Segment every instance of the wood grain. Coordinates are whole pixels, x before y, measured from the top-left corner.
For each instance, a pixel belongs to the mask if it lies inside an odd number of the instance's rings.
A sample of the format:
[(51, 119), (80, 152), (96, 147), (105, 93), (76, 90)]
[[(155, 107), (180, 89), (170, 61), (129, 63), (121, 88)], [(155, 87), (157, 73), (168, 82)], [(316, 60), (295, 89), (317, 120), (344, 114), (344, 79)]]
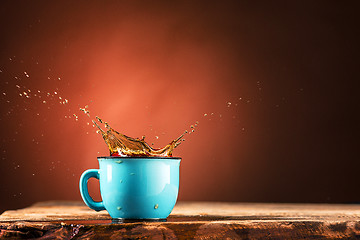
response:
[(73, 202), (56, 201), (52, 202), (41, 202), (24, 209), (6, 211), (0, 217), (0, 239), (24, 239), (28, 238), (49, 239), (188, 239), (335, 239), (355, 239), (360, 238), (360, 205), (300, 204), (270, 204), (236, 203), (183, 202), (178, 203), (166, 222), (113, 222), (106, 211), (96, 212), (90, 209), (81, 202)]

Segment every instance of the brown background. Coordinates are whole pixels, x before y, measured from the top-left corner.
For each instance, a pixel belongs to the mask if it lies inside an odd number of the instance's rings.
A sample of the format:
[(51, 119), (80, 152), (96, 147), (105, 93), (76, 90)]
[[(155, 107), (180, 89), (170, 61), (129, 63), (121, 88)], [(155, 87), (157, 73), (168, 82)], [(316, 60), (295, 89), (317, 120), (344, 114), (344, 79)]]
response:
[[(54, 199), (80, 200), (78, 181), (83, 170), (98, 167), (96, 156), (109, 155), (105, 145), (92, 127), (85, 124), (90, 121), (77, 109), (88, 104), (93, 116), (99, 115), (119, 131), (134, 137), (146, 135), (149, 142), (161, 147), (175, 138), (196, 121), (200, 123), (195, 133), (186, 137), (185, 142), (173, 154), (182, 157), (179, 200), (275, 202), (342, 202), (351, 203), (360, 201), (359, 178), (359, 99), (359, 42), (356, 34), (359, 30), (355, 1), (240, 1), (130, 1), (126, 2), (78, 1), (11, 1), (0, 3), (0, 100), (1, 112), (0, 211), (27, 206), (33, 202)], [(40, 90), (42, 98), (32, 95), (28, 98), (18, 95), (29, 88), (33, 94)], [(91, 181), (91, 193), (99, 200), (97, 181)], [(69, 100), (68, 104), (60, 104), (57, 95)], [(79, 121), (64, 117), (79, 114)]]

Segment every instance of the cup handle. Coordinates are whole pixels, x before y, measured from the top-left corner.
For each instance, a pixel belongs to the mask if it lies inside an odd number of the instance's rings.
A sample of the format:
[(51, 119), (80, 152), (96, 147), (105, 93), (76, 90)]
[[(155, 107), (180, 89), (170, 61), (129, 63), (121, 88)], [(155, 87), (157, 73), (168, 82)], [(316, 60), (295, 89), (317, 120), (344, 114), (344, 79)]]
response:
[(97, 169), (91, 169), (84, 171), (80, 178), (79, 186), (81, 195), (83, 200), (86, 204), (89, 207), (97, 211), (105, 210), (104, 203), (103, 205), (103, 201), (97, 202), (93, 200), (89, 194), (87, 184), (89, 179), (93, 177), (99, 180), (99, 170)]

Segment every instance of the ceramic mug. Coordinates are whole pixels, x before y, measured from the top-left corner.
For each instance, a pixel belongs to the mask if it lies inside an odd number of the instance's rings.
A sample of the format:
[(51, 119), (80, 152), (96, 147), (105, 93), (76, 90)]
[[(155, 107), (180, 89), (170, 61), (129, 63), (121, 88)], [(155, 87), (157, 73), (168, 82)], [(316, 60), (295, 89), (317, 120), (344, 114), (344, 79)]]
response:
[[(113, 219), (166, 219), (169, 215), (175, 205), (177, 199), (179, 187), (179, 169), (181, 158), (157, 157), (98, 157), (99, 165), (99, 169), (91, 169), (87, 170), (81, 175), (80, 182), (80, 192), (83, 199), (87, 206), (97, 211), (107, 210), (110, 215)], [(96, 202), (92, 199), (88, 192), (87, 182), (92, 177), (98, 179), (100, 183), (100, 190), (102, 201)]]

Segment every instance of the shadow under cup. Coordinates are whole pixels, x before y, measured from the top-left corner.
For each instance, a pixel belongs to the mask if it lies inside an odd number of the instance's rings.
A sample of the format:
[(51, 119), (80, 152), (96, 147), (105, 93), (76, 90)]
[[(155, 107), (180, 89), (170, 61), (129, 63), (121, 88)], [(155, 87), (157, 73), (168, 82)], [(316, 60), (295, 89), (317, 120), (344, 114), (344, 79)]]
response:
[[(98, 157), (100, 169), (90, 169), (85, 171), (80, 178), (80, 193), (85, 203), (91, 208), (97, 211), (103, 210), (107, 210), (111, 217), (115, 219), (166, 219), (169, 215), (175, 205), (177, 199), (179, 187), (179, 169), (181, 158), (163, 157)], [(102, 202), (96, 202), (91, 198), (88, 192), (87, 181), (92, 177), (99, 179)]]

